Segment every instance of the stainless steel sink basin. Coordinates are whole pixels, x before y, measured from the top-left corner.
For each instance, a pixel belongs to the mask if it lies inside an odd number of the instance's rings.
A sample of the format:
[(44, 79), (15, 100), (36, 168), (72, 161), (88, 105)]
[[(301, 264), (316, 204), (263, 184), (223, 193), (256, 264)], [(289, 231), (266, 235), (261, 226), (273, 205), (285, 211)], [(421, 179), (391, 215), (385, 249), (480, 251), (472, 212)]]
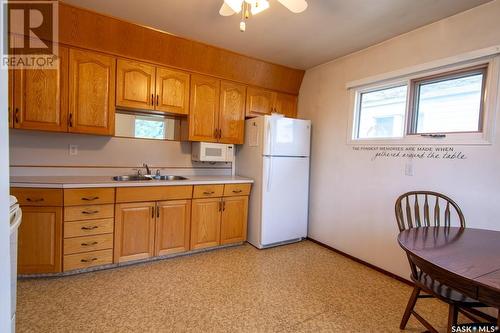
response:
[(151, 176), (135, 175), (126, 175), (124, 176), (117, 176), (113, 177), (113, 180), (116, 181), (149, 181), (153, 180)]
[(144, 175), (125, 175), (123, 176), (117, 176), (113, 177), (114, 182), (115, 181), (150, 181), (154, 180), (163, 181), (184, 180), (188, 179), (186, 177), (171, 175), (160, 175), (156, 176)]
[(153, 176), (153, 179), (156, 180), (175, 180), (184, 180), (188, 179), (186, 177), (171, 175), (162, 175), (160, 176)]

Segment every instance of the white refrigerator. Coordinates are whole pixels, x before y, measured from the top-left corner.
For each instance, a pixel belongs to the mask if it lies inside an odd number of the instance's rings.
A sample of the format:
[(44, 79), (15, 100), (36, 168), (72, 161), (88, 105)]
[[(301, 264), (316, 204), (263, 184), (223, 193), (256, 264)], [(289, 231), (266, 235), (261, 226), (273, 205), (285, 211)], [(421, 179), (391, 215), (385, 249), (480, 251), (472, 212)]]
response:
[(310, 148), (311, 124), (310, 120), (303, 120), (287, 118), (280, 115), (258, 117), (246, 120), (245, 129), (245, 144), (238, 148), (236, 158), (236, 167), (238, 175), (255, 179), (249, 203), (248, 242), (260, 249), (301, 240), (307, 236), (308, 215)]

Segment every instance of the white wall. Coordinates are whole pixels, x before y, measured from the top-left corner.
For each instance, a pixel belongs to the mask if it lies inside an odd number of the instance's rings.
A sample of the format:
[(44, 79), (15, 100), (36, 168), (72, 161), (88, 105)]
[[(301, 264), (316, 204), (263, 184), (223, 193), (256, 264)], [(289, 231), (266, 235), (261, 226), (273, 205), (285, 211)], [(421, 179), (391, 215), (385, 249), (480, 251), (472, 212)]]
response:
[[(10, 294), (10, 240), (9, 213), (9, 158), (8, 154), (9, 148), (8, 143), (8, 118), (7, 114), (8, 106), (8, 95), (7, 88), (8, 76), (6, 70), (0, 70), (0, 332), (10, 332)], [(4, 17), (3, 10), (4, 6), (0, 6), (0, 17)], [(2, 43), (5, 36), (0, 36), (0, 40)]]
[(500, 147), (498, 143), (500, 128), (500, 112), (497, 112), (497, 128), (493, 145), (482, 147), (462, 147), (468, 158), (462, 161), (438, 161), (414, 160), (414, 177), (404, 176), (405, 159), (393, 159), (370, 161), (371, 153), (353, 151), (352, 146), (347, 144), (348, 117), (351, 111), (349, 107), (349, 94), (345, 87), (348, 82), (500, 44), (500, 0), (492, 2), (408, 33), (356, 53), (316, 67), (307, 71), (301, 89), (299, 99), (299, 117), (313, 120), (313, 128), (309, 236), (331, 246), (405, 278), (409, 276), (408, 262), (396, 242), (397, 230), (394, 214), (394, 202), (398, 195), (413, 189), (429, 189), (448, 194), (458, 202), (465, 214), (468, 227), (473, 227), (500, 230), (500, 214), (497, 207), (500, 201)]
[[(230, 172), (231, 164), (221, 163), (213, 164), (191, 162), (191, 142), (166, 141), (135, 139), (59, 133), (13, 130), (10, 135), (10, 152), (11, 174), (16, 176), (21, 175), (65, 175), (72, 171), (62, 167), (69, 167), (80, 175), (81, 170), (74, 167), (83, 167), (87, 170), (92, 169), (91, 173), (100, 172), (115, 174), (112, 169), (119, 168), (119, 170), (137, 168), (146, 162), (153, 168), (166, 169), (177, 172), (183, 170), (189, 173), (208, 173), (212, 170), (219, 172)], [(78, 155), (69, 155), (69, 144), (78, 146)], [(42, 166), (42, 168), (33, 168), (33, 166)], [(56, 165), (60, 168), (52, 168)]]

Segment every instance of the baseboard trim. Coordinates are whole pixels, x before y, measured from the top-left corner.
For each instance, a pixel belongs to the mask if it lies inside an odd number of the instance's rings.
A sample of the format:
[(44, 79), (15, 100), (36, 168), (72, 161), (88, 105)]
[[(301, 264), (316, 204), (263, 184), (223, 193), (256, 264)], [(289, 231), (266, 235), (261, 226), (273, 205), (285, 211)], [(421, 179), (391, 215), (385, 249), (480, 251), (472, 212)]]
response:
[(405, 279), (397, 275), (376, 266), (360, 259), (346, 253), (330, 246), (314, 239), (307, 237), (308, 240), (323, 247), (328, 249), (356, 262), (368, 267), (381, 273), (387, 276), (413, 287), (414, 285), (412, 282)]

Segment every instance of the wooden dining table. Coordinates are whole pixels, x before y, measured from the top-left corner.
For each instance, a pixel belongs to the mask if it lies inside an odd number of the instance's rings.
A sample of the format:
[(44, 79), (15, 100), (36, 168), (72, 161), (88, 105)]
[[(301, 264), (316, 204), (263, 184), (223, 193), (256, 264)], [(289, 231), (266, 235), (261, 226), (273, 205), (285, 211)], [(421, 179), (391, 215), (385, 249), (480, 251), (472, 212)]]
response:
[[(401, 247), (420, 269), (431, 276), (436, 280), (447, 285), (469, 297), (476, 299), (485, 304), (500, 310), (500, 231), (453, 227), (420, 227), (404, 230), (398, 236), (398, 241)], [(500, 325), (500, 313), (497, 320), (498, 327)]]

